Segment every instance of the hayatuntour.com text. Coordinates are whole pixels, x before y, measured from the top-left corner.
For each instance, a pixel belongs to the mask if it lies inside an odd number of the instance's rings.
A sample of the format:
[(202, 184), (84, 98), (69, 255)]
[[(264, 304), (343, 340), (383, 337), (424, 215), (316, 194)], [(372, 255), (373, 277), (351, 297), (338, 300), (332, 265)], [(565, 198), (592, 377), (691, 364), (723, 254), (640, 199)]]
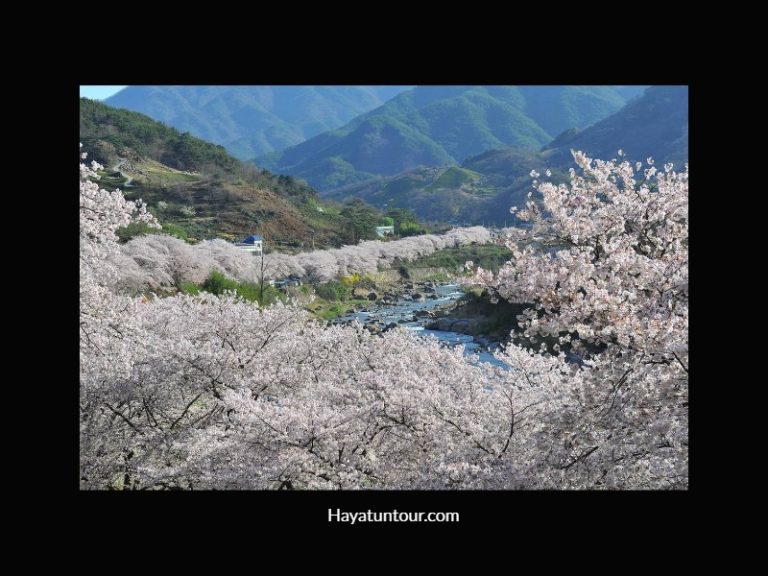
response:
[(354, 524), (368, 522), (459, 522), (459, 512), (399, 512), (396, 510), (389, 512), (375, 512), (370, 510), (363, 512), (345, 512), (338, 509), (328, 509), (328, 521)]

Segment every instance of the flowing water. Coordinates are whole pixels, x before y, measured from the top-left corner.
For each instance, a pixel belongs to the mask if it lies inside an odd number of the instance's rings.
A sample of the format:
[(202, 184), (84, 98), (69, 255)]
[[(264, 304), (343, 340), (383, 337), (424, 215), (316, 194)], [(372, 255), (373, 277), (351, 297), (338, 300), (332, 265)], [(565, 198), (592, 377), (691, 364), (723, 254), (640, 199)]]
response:
[(432, 319), (415, 317), (415, 313), (429, 310), (446, 305), (460, 298), (463, 294), (457, 284), (444, 284), (436, 287), (435, 292), (438, 297), (434, 299), (428, 298), (422, 301), (413, 301), (407, 298), (401, 298), (393, 304), (375, 304), (366, 311), (357, 312), (340, 317), (336, 321), (340, 323), (356, 320), (364, 324), (375, 320), (379, 322), (383, 327), (391, 323), (395, 323), (404, 328), (416, 332), (419, 336), (436, 338), (442, 343), (449, 346), (463, 345), (465, 354), (478, 353), (481, 362), (488, 362), (501, 367), (508, 367), (498, 360), (470, 335), (449, 331), (425, 329), (424, 324), (430, 323)]

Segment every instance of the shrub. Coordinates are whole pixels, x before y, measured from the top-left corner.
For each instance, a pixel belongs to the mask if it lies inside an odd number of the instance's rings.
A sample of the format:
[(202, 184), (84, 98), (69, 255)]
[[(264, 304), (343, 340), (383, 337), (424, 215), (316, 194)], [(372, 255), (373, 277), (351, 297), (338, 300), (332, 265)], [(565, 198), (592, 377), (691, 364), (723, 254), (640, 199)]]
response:
[(351, 291), (348, 284), (336, 281), (332, 281), (322, 284), (318, 284), (315, 288), (317, 295), (326, 300), (331, 301), (345, 301), (349, 299)]
[(162, 232), (171, 236), (187, 241), (188, 239), (188, 234), (186, 230), (180, 226), (171, 223), (167, 223), (163, 225)]
[(238, 283), (235, 281), (228, 278), (222, 273), (214, 270), (206, 279), (202, 286), (202, 289), (210, 293), (217, 295), (221, 295), (226, 290), (236, 290)]
[(135, 237), (150, 234), (157, 234), (162, 232), (160, 230), (147, 224), (146, 222), (133, 222), (126, 226), (116, 230), (116, 233), (121, 243), (127, 242)]
[(192, 282), (183, 282), (179, 288), (181, 292), (190, 295), (198, 295), (200, 292), (200, 286)]
[(220, 295), (227, 291), (233, 291), (244, 300), (251, 302), (256, 302), (262, 306), (270, 305), (283, 297), (277, 288), (268, 284), (264, 284), (263, 288), (258, 284), (246, 282), (240, 283), (234, 280), (227, 278), (223, 273), (213, 270), (203, 284), (202, 289), (208, 292), (216, 295)]
[(417, 235), (423, 234), (426, 232), (418, 223), (404, 222), (399, 225), (398, 230), (398, 234), (402, 237), (412, 236)]

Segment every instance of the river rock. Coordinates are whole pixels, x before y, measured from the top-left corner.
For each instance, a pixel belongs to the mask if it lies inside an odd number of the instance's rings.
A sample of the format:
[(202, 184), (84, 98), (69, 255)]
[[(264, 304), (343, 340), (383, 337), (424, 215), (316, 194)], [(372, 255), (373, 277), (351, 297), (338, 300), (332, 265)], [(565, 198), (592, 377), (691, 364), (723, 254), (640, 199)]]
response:
[(366, 329), (373, 334), (377, 334), (381, 332), (382, 328), (381, 324), (377, 321), (373, 321), (365, 325), (365, 329)]
[(416, 302), (421, 302), (425, 300), (425, 298), (424, 294), (416, 292), (412, 296), (412, 300)]
[(359, 287), (355, 287), (352, 291), (352, 296), (357, 299), (367, 299), (368, 295), (370, 291), (368, 289)]
[(465, 319), (461, 319), (453, 322), (449, 330), (456, 332), (463, 333), (467, 333), (470, 324), (469, 320)]
[(487, 338), (479, 335), (474, 335), (474, 339), (479, 345), (489, 349), (490, 350), (494, 348), (496, 344)]

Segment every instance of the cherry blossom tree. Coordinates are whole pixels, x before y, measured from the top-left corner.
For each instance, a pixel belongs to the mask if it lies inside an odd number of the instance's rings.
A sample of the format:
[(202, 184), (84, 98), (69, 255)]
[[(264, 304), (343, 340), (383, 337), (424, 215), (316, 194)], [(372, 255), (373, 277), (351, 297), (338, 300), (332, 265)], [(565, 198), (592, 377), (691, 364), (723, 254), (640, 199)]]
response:
[[(475, 444), (498, 428), (500, 420), (482, 417), (473, 427), (461, 423), (473, 414), (494, 414), (493, 389), (486, 389), (495, 369), (432, 342), (424, 343), (404, 331), (394, 331), (379, 339), (359, 327), (324, 327), (299, 308), (280, 305), (264, 308), (236, 299), (233, 295), (192, 297), (181, 294), (163, 298), (132, 291), (118, 280), (126, 261), (113, 232), (136, 218), (152, 222), (140, 206), (125, 202), (120, 193), (98, 189), (93, 170), (83, 169), (81, 183), (81, 455), (81, 485), (85, 488), (149, 489), (168, 488), (346, 488), (423, 486), (444, 478), (445, 486), (481, 486), (480, 464), (466, 462), (484, 457)], [(160, 284), (174, 275), (167, 262), (191, 259), (175, 242), (159, 236), (133, 244), (130, 261), (152, 271)], [(182, 265), (197, 274), (199, 267)], [(216, 260), (216, 245), (208, 258)], [(491, 431), (481, 429), (487, 419)]]
[[(531, 198), (519, 215), (532, 227), (509, 234), (504, 241), (513, 252), (512, 260), (495, 275), (481, 269), (476, 276), (499, 296), (513, 302), (532, 304), (519, 322), (523, 335), (535, 343), (547, 340), (552, 346), (532, 355), (512, 345), (501, 356), (530, 381), (516, 395), (532, 407), (528, 417), (534, 430), (525, 459), (532, 462), (536, 455), (548, 454), (534, 485), (557, 487), (678, 487), (687, 486), (688, 401), (688, 168), (678, 174), (670, 163), (659, 172), (650, 158), (646, 167), (639, 163), (593, 160), (578, 151), (573, 156), (583, 175), (571, 169), (570, 185), (538, 181), (539, 174), (531, 172), (540, 201)], [(561, 347), (567, 347), (584, 359), (578, 371), (565, 365)]]
[[(479, 273), (500, 296), (533, 304), (522, 325), (531, 339), (553, 334), (582, 354), (583, 364), (566, 362), (558, 349), (530, 350), (511, 344), (499, 355), (511, 369), (494, 366), (399, 329), (374, 336), (360, 326), (324, 326), (299, 307), (280, 304), (264, 307), (237, 299), (233, 294), (158, 297), (124, 279), (150, 270), (158, 285), (175, 280), (178, 270), (197, 278), (210, 263), (245, 273), (226, 246), (211, 244), (188, 251), (162, 236), (121, 248), (113, 231), (136, 218), (153, 221), (139, 205), (126, 202), (120, 193), (102, 191), (94, 181), (95, 171), (81, 165), (80, 420), (80, 482), (84, 489), (127, 489), (604, 488), (683, 487), (687, 485), (687, 300), (687, 174), (646, 172), (646, 182), (634, 183), (625, 164), (588, 162), (577, 157), (587, 172), (564, 187), (539, 186), (545, 202), (527, 206), (534, 228), (509, 241), (517, 254), (497, 277)], [(389, 248), (367, 244), (346, 248), (314, 265), (318, 275), (337, 273), (341, 261), (347, 271), (358, 262), (376, 263)], [(483, 235), (459, 230), (444, 237), (420, 238), (397, 248), (398, 253), (420, 254)], [(540, 250), (551, 240), (558, 249)]]
[[(136, 290), (140, 287), (156, 290), (162, 287), (178, 286), (183, 282), (200, 283), (213, 269), (218, 270), (239, 281), (259, 282), (261, 278), (256, 261), (253, 256), (222, 240), (205, 241), (192, 246), (179, 239), (164, 235), (149, 235), (136, 237), (119, 248), (123, 256), (119, 269), (123, 271), (117, 278), (124, 288)], [(264, 275), (266, 279), (279, 279), (293, 274), (320, 282), (325, 282), (349, 274), (374, 274), (382, 267), (390, 267), (395, 258), (409, 260), (428, 255), (440, 249), (476, 243), (488, 243), (491, 238), (490, 232), (482, 226), (450, 230), (447, 234), (416, 236), (388, 242), (370, 241), (337, 249), (303, 252), (296, 255), (273, 253), (264, 256)]]

